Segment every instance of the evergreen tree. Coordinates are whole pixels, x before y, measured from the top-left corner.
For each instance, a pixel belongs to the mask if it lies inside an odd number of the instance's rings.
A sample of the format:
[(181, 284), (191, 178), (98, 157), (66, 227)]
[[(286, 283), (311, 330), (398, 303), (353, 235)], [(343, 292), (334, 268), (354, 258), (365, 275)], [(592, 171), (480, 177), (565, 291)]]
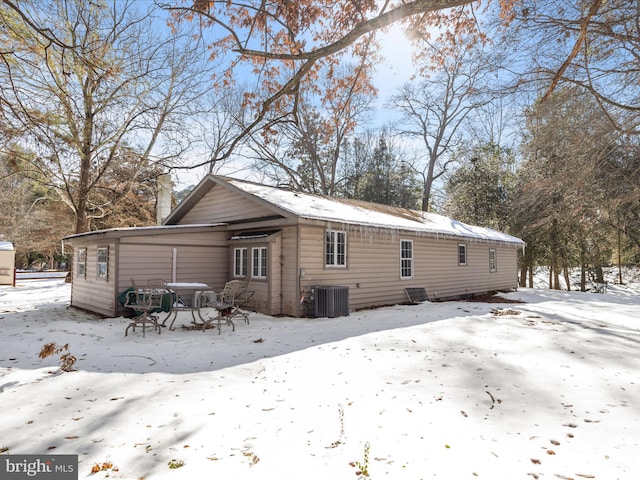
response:
[[(585, 290), (585, 271), (592, 270), (596, 281), (603, 282), (602, 266), (610, 262), (612, 254), (612, 239), (617, 237), (606, 210), (607, 197), (616, 191), (613, 186), (603, 181), (607, 176), (604, 167), (621, 144), (622, 137), (600, 113), (597, 105), (586, 95), (575, 88), (564, 88), (556, 92), (552, 97), (529, 112), (526, 139), (523, 145), (524, 161), (518, 175), (519, 179), (514, 204), (514, 211), (521, 227), (519, 234), (529, 245), (533, 245), (539, 255), (538, 261), (550, 267), (550, 288), (560, 288), (560, 274), (564, 270), (566, 286), (570, 286), (568, 270), (579, 265), (583, 271), (581, 288)], [(532, 271), (533, 265), (527, 265)]]
[(489, 143), (475, 147), (465, 156), (460, 167), (448, 177), (445, 187), (447, 200), (444, 207), (447, 215), (465, 222), (502, 230), (509, 230), (510, 222), (510, 203), (515, 180), (514, 170), (515, 160), (511, 151), (502, 149), (497, 145)]
[[(418, 203), (420, 192), (420, 187), (414, 176), (413, 172), (402, 160), (401, 156), (389, 139), (388, 133), (384, 130), (378, 137), (375, 147), (367, 149), (364, 148), (362, 143), (357, 143), (354, 152), (356, 158), (351, 164), (354, 174), (346, 176), (351, 179), (350, 186), (350, 191), (345, 193), (352, 198), (388, 205), (414, 209), (418, 207)], [(366, 157), (360, 155), (366, 151), (372, 152)]]

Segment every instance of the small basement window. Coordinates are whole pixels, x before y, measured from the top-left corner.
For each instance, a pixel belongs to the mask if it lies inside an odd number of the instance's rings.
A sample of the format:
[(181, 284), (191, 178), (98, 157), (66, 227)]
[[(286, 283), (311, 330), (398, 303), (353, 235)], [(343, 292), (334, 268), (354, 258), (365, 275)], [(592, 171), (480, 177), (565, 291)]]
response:
[(97, 279), (108, 280), (108, 271), (109, 251), (109, 247), (98, 247), (97, 252)]
[(467, 264), (467, 249), (466, 244), (459, 244), (458, 247), (458, 264), (461, 266), (466, 266)]
[(401, 240), (401, 256), (400, 261), (401, 277), (402, 279), (413, 278), (413, 241), (409, 240)]
[(489, 269), (491, 273), (493, 273), (497, 271), (497, 254), (495, 249), (489, 249)]
[(241, 248), (234, 248), (234, 277), (247, 277), (247, 270), (248, 250), (245, 246)]
[(325, 267), (346, 267), (346, 231), (339, 231), (327, 230), (325, 233)]
[(86, 278), (86, 262), (87, 248), (81, 248), (77, 250), (76, 259), (77, 270), (76, 273), (79, 278)]

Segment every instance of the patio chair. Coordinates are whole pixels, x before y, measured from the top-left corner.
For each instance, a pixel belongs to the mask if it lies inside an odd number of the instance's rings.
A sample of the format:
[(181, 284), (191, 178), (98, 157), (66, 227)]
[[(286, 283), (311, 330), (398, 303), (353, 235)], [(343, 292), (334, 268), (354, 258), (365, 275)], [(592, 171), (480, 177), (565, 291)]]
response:
[[(193, 323), (201, 327), (203, 332), (211, 325), (215, 324), (220, 335), (223, 318), (227, 326), (228, 325), (232, 326), (232, 331), (235, 331), (235, 326), (229, 314), (234, 304), (228, 302), (229, 296), (229, 290), (225, 284), (225, 288), (219, 294), (213, 291), (203, 291), (199, 293), (198, 300), (198, 314), (203, 323)], [(203, 313), (208, 309), (216, 309), (216, 314), (205, 318)]]
[[(235, 325), (233, 321), (233, 317), (242, 316), (246, 324), (249, 324), (249, 313), (241, 309), (251, 298), (256, 292), (249, 290), (249, 282), (242, 280), (232, 280), (227, 282), (220, 293), (209, 291), (200, 292), (199, 299), (199, 314), (202, 321), (203, 332), (209, 325), (216, 323), (220, 335), (223, 318), (227, 325), (231, 325), (235, 332)], [(217, 314), (206, 319), (202, 315), (202, 311), (207, 308), (212, 308), (216, 310)]]
[(166, 289), (162, 288), (144, 288), (136, 287), (134, 282), (133, 288), (126, 292), (126, 301), (123, 305), (128, 308), (133, 309), (136, 316), (131, 319), (131, 323), (125, 328), (125, 337), (131, 327), (134, 332), (137, 326), (142, 326), (143, 338), (146, 336), (146, 330), (147, 326), (153, 327), (160, 335), (161, 331), (161, 326), (158, 322), (159, 317), (153, 313), (163, 310), (163, 302), (167, 293)]
[(255, 293), (255, 291), (250, 289), (250, 285), (251, 279), (247, 280), (234, 280), (231, 282), (236, 282), (234, 285), (236, 289), (235, 295), (232, 302), (235, 308), (234, 314), (242, 316), (246, 324), (249, 324), (249, 313), (243, 310), (248, 304)]

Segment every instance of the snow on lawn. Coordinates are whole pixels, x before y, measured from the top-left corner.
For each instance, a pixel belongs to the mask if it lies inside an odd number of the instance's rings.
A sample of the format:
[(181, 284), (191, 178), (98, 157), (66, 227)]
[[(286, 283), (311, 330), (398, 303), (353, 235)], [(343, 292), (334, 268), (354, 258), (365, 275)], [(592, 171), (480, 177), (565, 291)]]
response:
[[(175, 331), (125, 333), (127, 318), (101, 319), (69, 307), (70, 286), (59, 280), (34, 280), (0, 288), (0, 450), (7, 454), (79, 454), (79, 478), (170, 479), (346, 479), (368, 474), (372, 479), (555, 478), (636, 479), (640, 474), (640, 283), (610, 287), (607, 294), (525, 289), (502, 296), (516, 303), (447, 302), (383, 308), (334, 319), (292, 319), (250, 314), (250, 324), (238, 323), (235, 331)], [(77, 359), (75, 372), (59, 373), (57, 357), (38, 358), (41, 347), (48, 342), (66, 345)], [(183, 312), (177, 323), (189, 324), (190, 315)], [(96, 463), (106, 470), (91, 474)]]

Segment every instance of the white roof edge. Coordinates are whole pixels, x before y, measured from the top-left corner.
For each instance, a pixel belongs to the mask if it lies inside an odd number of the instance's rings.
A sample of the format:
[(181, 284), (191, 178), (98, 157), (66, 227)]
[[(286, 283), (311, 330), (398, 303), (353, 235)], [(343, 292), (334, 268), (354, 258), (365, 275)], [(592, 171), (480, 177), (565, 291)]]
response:
[(65, 236), (63, 240), (92, 236), (97, 235), (122, 232), (122, 233), (135, 232), (147, 232), (155, 230), (161, 231), (186, 229), (209, 228), (228, 225), (225, 223), (215, 223), (211, 224), (195, 224), (173, 225), (161, 225), (134, 227), (119, 227), (108, 229), (98, 230)]
[(12, 242), (4, 241), (0, 241), (0, 251), (13, 251), (15, 250), (14, 246)]
[(522, 245), (526, 245), (526, 242), (519, 238), (496, 230), (485, 227), (472, 226), (461, 222), (457, 222), (458, 225), (472, 227), (475, 232), (466, 233), (462, 232), (458, 233), (450, 231), (435, 229), (406, 226), (391, 226), (387, 224), (350, 221), (342, 219), (327, 219), (311, 217), (300, 217), (307, 220), (328, 222), (336, 224), (363, 228), (380, 229), (398, 232), (408, 232), (418, 235), (416, 236), (427, 235), (437, 237), (457, 239), (463, 240), (464, 239), (480, 241), (491, 241), (503, 243)]

